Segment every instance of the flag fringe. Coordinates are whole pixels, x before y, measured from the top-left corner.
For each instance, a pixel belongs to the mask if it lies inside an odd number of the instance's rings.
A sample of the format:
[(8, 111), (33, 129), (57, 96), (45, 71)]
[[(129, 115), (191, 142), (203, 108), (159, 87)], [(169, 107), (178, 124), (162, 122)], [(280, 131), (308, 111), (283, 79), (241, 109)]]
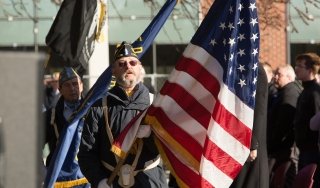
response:
[(179, 152), (179, 160), (183, 160), (189, 167), (194, 169), (195, 171), (199, 171), (200, 167), (200, 164), (198, 160), (189, 152), (167, 132), (162, 126), (155, 116), (146, 115), (145, 120), (147, 124), (151, 125), (153, 130), (161, 139), (162, 140), (164, 140), (166, 144), (167, 145), (171, 148), (175, 148), (175, 152), (176, 150), (178, 154)]
[(113, 153), (122, 159), (124, 159), (125, 158), (127, 153), (125, 152), (119, 147), (115, 145), (112, 145), (111, 150)]
[(54, 183), (54, 188), (62, 188), (71, 187), (78, 186), (89, 183), (87, 179), (86, 178), (82, 178), (80, 179), (68, 181), (66, 181), (58, 182)]
[(179, 186), (179, 187), (184, 188), (189, 188), (189, 187), (176, 173), (170, 162), (170, 161), (167, 156), (166, 153), (163, 148), (160, 141), (157, 137), (154, 137), (155, 143), (158, 149), (162, 159), (165, 165), (169, 170), (171, 174), (175, 177), (176, 181)]

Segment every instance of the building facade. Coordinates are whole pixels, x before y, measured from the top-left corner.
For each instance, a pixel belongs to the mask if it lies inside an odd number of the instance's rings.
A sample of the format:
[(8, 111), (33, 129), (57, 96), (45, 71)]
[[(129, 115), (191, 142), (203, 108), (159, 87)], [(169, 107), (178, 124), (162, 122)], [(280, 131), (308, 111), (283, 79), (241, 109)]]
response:
[[(298, 12), (294, 10), (294, 7), (301, 7), (305, 6), (302, 0), (292, 2), (291, 6), (279, 3), (273, 3), (272, 7), (262, 3), (271, 1), (259, 0), (260, 28), (261, 33), (260, 36), (261, 45), (260, 50), (260, 61), (265, 62), (269, 62), (275, 69), (279, 64), (291, 63), (296, 54), (308, 51), (319, 53), (320, 34), (320, 10), (308, 4), (308, 15), (310, 18), (306, 24), (299, 16)], [(186, 46), (191, 39), (203, 17), (212, 3), (212, 0), (191, 0), (178, 3), (171, 15), (156, 38), (153, 44), (142, 58), (147, 73), (146, 82), (153, 85), (157, 90), (160, 89), (167, 76), (171, 71)], [(61, 0), (35, 0), (31, 1), (5, 0), (1, 2), (0, 23), (1, 27), (0, 34), (0, 49), (11, 51), (33, 51), (37, 53), (48, 53), (45, 43), (45, 38), (56, 15), (59, 9), (59, 4)], [(148, 25), (166, 0), (108, 0), (108, 35), (110, 60), (112, 60), (112, 55), (116, 45), (122, 41), (132, 42), (137, 39)], [(59, 69), (59, 64), (50, 64), (44, 73), (48, 74)], [(273, 10), (277, 10), (278, 14), (273, 18), (269, 20), (265, 15), (275, 15)]]

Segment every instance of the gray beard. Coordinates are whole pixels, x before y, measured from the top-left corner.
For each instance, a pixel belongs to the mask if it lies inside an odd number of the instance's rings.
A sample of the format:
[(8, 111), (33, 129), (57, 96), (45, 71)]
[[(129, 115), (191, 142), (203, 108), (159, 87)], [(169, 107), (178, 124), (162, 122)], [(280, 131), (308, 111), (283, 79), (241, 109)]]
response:
[(137, 81), (135, 80), (128, 80), (124, 78), (119, 78), (121, 79), (117, 79), (116, 82), (121, 86), (125, 88), (127, 88), (134, 87), (137, 83)]

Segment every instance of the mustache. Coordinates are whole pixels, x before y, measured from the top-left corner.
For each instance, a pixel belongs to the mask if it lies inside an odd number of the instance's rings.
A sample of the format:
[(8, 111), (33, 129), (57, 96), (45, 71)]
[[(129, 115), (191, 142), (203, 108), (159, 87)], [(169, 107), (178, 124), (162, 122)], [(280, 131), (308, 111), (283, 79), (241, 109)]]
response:
[(135, 73), (132, 69), (128, 69), (124, 74), (135, 74)]

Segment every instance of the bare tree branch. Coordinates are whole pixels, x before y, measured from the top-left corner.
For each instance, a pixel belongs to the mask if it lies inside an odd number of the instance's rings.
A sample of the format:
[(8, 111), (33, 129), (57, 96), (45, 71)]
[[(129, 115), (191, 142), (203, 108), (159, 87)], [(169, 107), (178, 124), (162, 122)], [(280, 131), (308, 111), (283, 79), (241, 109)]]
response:
[[(320, 9), (320, 0), (300, 0), (303, 4), (302, 8), (295, 5), (295, 4), (298, 0), (258, 0), (257, 5), (258, 3), (258, 8), (260, 17), (261, 29), (265, 29), (268, 27), (279, 29), (286, 27), (285, 28), (289, 26), (291, 28), (291, 32), (298, 32), (298, 30), (294, 21), (293, 16), (292, 18), (293, 13), (296, 12), (299, 17), (303, 22), (304, 24), (309, 25), (310, 22), (314, 20), (314, 19), (309, 13), (309, 7), (311, 6)], [(284, 21), (286, 20), (281, 20), (281, 15), (282, 15), (286, 14), (276, 6), (281, 4), (285, 4), (289, 6), (288, 7), (293, 9), (294, 11), (294, 12), (289, 12), (289, 16), (285, 19), (288, 19), (288, 26), (282, 24), (287, 22)]]
[[(257, 0), (257, 5), (259, 12), (260, 17), (261, 29), (265, 29), (268, 27), (279, 29), (290, 27), (292, 32), (298, 32), (295, 21), (292, 16), (295, 13), (297, 14), (304, 24), (309, 25), (310, 22), (314, 20), (314, 17), (310, 15), (310, 7), (320, 9), (320, 0), (261, 0)], [(198, 26), (198, 19), (199, 13), (206, 14), (210, 6), (214, 0), (181, 0), (179, 1), (181, 9), (179, 10), (175, 9), (174, 14), (179, 16), (188, 19), (194, 27), (195, 30)], [(36, 22), (37, 21), (34, 17), (32, 13), (27, 10), (26, 1), (22, 0), (8, 0), (10, 3), (3, 3), (3, 0), (0, 0), (0, 9), (4, 14), (5, 16), (12, 17), (26, 17)], [(143, 2), (148, 4), (152, 10), (159, 10), (160, 5), (158, 0), (143, 0)], [(294, 12), (289, 12), (288, 18), (283, 18), (284, 13), (283, 10), (279, 9), (279, 4), (285, 4), (294, 11)], [(117, 14), (121, 21), (124, 19), (120, 12), (116, 9), (118, 8), (114, 5), (117, 0), (110, 0), (112, 6), (115, 10)], [(56, 5), (60, 5), (63, 0), (47, 0)], [(294, 4), (299, 1), (302, 2), (304, 6), (299, 7)], [(33, 0), (31, 2), (37, 5), (40, 0)], [(288, 26), (285, 26), (282, 24), (287, 22), (283, 19), (287, 19)], [(125, 4), (127, 4), (129, 0), (125, 0)], [(178, 30), (180, 28), (175, 28)]]

